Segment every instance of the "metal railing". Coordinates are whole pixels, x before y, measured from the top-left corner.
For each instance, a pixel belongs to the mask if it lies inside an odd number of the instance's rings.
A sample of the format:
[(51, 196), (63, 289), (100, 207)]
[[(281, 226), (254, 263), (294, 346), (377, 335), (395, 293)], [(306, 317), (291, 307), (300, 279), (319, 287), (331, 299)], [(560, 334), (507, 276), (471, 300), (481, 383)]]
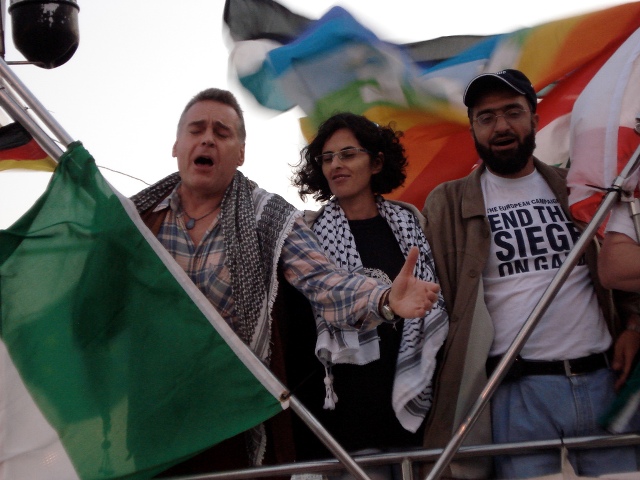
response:
[[(624, 434), (619, 435), (593, 436), (523, 442), (504, 444), (496, 444), (460, 447), (453, 459), (460, 459), (484, 457), (499, 455), (515, 455), (553, 449), (557, 449), (559, 455), (562, 448), (572, 449), (611, 448), (634, 445), (640, 445), (640, 434)], [(308, 473), (325, 474), (333, 474), (344, 472), (344, 468), (337, 459), (315, 461), (257, 467), (248, 469), (167, 478), (166, 480), (233, 480), (263, 478), (268, 477)], [(436, 461), (443, 454), (443, 449), (423, 449), (377, 454), (353, 456), (354, 460), (363, 468), (374, 466), (399, 464), (402, 468), (403, 480), (413, 480), (415, 476), (413, 472), (415, 464), (419, 464)]]

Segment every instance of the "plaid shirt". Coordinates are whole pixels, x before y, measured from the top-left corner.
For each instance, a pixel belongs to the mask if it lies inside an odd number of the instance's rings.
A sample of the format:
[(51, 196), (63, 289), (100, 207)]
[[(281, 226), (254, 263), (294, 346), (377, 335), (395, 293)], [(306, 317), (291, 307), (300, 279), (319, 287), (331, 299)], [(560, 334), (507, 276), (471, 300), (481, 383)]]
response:
[[(338, 269), (322, 252), (315, 235), (304, 223), (302, 217), (298, 217), (282, 248), (280, 262), (286, 280), (303, 294), (310, 301), (315, 313), (337, 327), (350, 329), (362, 318), (361, 330), (371, 330), (380, 323), (378, 307), (382, 294), (388, 287), (370, 278)], [(209, 227), (198, 246), (194, 245), (185, 227), (179, 196), (175, 190), (153, 210), (169, 209), (158, 235), (158, 239), (231, 327), (237, 330), (238, 318), (233, 299), (230, 273), (225, 264), (225, 253), (222, 229), (216, 217)]]

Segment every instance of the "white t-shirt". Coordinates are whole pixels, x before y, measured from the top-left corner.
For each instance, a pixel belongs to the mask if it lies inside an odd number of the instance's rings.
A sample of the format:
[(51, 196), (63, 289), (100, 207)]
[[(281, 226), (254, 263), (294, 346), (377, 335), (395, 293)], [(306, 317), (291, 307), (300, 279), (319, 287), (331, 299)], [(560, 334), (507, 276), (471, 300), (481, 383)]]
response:
[[(580, 233), (566, 215), (544, 178), (536, 171), (526, 177), (515, 179), (502, 178), (485, 170), (481, 182), (492, 239), (490, 254), (483, 276), (486, 304), (494, 325), (495, 335), (489, 355), (500, 355), (506, 351), (551, 282)], [(574, 268), (532, 333), (521, 352), (522, 358), (536, 360), (559, 360), (576, 358), (607, 350), (611, 343), (611, 338), (598, 303), (584, 258)]]
[[(633, 240), (638, 241), (637, 234), (635, 230), (634, 224), (630, 216), (630, 208), (628, 202), (617, 202), (611, 211), (611, 215), (607, 223), (605, 232), (611, 231), (625, 234)], [(633, 175), (626, 180), (624, 188), (632, 189), (634, 184), (637, 190), (640, 186), (640, 173), (637, 169)]]

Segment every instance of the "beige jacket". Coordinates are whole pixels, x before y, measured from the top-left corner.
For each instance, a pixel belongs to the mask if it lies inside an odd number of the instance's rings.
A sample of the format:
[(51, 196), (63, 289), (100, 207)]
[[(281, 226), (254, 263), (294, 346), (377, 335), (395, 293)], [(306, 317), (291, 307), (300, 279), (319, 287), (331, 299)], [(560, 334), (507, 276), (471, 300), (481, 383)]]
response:
[[(484, 167), (479, 167), (466, 177), (439, 185), (427, 198), (423, 212), (427, 220), (426, 235), (432, 249), (437, 271), (450, 319), (450, 327), (434, 382), (434, 399), (425, 430), (425, 448), (441, 448), (445, 446), (478, 397), (486, 382), (485, 364), (493, 337), (493, 326), (480, 292), (482, 287), (482, 274), (490, 251), (490, 230), (487, 220), (480, 180)], [(596, 273), (598, 244), (594, 239), (585, 254), (600, 304), (613, 336), (620, 332), (621, 325), (613, 307), (611, 292), (601, 287)], [(535, 159), (535, 166), (549, 184), (569, 218), (568, 196), (565, 170), (547, 165)], [(480, 465), (476, 462), (455, 463), (447, 474), (459, 478), (486, 478), (490, 464)], [(489, 409), (487, 407), (482, 417), (470, 432), (466, 444), (491, 444)]]

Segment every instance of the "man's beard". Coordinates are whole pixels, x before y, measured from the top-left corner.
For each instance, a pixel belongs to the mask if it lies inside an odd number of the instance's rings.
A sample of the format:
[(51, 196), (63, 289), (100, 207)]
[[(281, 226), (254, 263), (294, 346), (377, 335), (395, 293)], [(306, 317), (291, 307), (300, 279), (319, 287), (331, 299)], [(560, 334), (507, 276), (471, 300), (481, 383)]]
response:
[(494, 154), (490, 147), (485, 147), (479, 144), (474, 134), (474, 140), (476, 149), (480, 157), (492, 173), (500, 175), (512, 175), (517, 173), (524, 169), (533, 153), (536, 147), (535, 140), (535, 131), (532, 129), (519, 144), (516, 150), (512, 153), (508, 153), (498, 156)]

